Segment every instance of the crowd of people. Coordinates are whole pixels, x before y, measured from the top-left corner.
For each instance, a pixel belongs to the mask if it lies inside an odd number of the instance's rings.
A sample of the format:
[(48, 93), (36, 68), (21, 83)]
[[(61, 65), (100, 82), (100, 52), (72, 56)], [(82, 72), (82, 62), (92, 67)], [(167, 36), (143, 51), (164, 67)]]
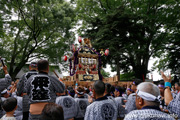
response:
[(47, 60), (41, 60), (37, 62), (32, 62), (29, 66), (29, 71), (22, 76), (19, 80), (13, 81), (8, 73), (6, 65), (3, 68), (6, 77), (0, 79), (0, 89), (1, 95), (0, 106), (0, 120), (153, 120), (167, 120), (180, 119), (180, 83), (175, 83), (173, 87), (171, 84), (171, 76), (167, 76), (162, 72), (161, 72), (163, 80), (156, 84), (149, 82), (143, 82), (142, 80), (138, 79), (133, 80), (133, 83), (126, 86), (127, 87), (118, 86), (114, 86), (108, 83), (104, 83), (102, 80), (95, 81), (91, 89), (88, 87), (80, 86), (76, 85), (75, 87), (69, 86), (67, 88), (61, 79), (48, 75), (49, 69), (49, 64)]

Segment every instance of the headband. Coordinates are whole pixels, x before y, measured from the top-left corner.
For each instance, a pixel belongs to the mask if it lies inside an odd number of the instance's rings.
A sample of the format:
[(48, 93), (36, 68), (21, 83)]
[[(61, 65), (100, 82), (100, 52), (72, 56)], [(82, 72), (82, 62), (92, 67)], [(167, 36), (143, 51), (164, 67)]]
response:
[(122, 95), (122, 92), (120, 91), (116, 88), (114, 89), (120, 93), (120, 95)]
[(136, 85), (134, 80), (133, 83), (135, 85)]
[(129, 88), (126, 89), (130, 91), (133, 92), (133, 90)]
[(159, 83), (158, 87), (160, 87), (164, 88), (164, 85), (160, 85)]
[(69, 89), (68, 92), (68, 93), (73, 96), (75, 93), (71, 93)]
[(83, 95), (84, 93), (85, 92), (80, 92), (76, 90), (76, 91), (79, 95)]
[(121, 91), (119, 91), (116, 87), (115, 90), (121, 93)]
[(144, 100), (151, 101), (160, 102), (161, 98), (161, 96), (159, 96), (157, 97), (149, 93), (137, 90), (136, 94), (140, 97), (144, 99)]
[(7, 89), (5, 89), (0, 93), (3, 94), (7, 93)]
[(113, 95), (115, 94), (113, 92), (109, 92)]

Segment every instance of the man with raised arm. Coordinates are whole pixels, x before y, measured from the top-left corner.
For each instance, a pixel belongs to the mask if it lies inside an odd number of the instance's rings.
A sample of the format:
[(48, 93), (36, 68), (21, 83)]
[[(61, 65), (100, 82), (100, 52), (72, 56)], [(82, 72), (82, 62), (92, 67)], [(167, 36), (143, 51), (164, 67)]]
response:
[(138, 110), (134, 110), (129, 113), (126, 115), (124, 120), (173, 120), (175, 119), (171, 116), (165, 113), (161, 112), (161, 109), (159, 107), (161, 98), (160, 95), (160, 91), (158, 87), (154, 84), (149, 82), (143, 82), (137, 86), (136, 97), (136, 106)]
[[(5, 66), (3, 67), (4, 73), (5, 74), (5, 78), (0, 78), (0, 93), (2, 92), (5, 88), (7, 88), (11, 83), (12, 80), (9, 74), (8, 75), (7, 66)], [(3, 111), (0, 105), (0, 118), (2, 117), (3, 114)], [(0, 94), (0, 95), (2, 95)], [(1, 97), (1, 96), (0, 96)]]
[(169, 112), (169, 113), (173, 114), (173, 115), (178, 117), (179, 120), (180, 118), (180, 92), (176, 93), (178, 94), (174, 96), (174, 99), (171, 92), (171, 76), (170, 74), (168, 78), (161, 70), (162, 79), (163, 77), (165, 84), (164, 99), (167, 106), (167, 108)]
[(7, 66), (4, 66), (3, 68), (5, 76), (5, 78), (0, 78), (0, 92), (1, 92), (10, 85), (12, 80), (9, 74), (8, 75)]

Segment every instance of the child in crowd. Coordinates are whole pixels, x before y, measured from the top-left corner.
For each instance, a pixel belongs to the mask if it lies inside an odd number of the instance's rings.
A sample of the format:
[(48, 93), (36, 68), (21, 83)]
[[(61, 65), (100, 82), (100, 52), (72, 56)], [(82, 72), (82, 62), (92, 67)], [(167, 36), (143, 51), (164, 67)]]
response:
[(2, 107), (3, 109), (6, 113), (0, 120), (16, 120), (16, 119), (13, 114), (14, 114), (14, 112), (17, 108), (17, 99), (12, 97), (9, 98), (7, 98), (4, 102), (3, 100)]
[(62, 107), (61, 106), (54, 103), (49, 103), (48, 105), (47, 103), (42, 111), (42, 113), (40, 117), (40, 120), (64, 120), (64, 112)]

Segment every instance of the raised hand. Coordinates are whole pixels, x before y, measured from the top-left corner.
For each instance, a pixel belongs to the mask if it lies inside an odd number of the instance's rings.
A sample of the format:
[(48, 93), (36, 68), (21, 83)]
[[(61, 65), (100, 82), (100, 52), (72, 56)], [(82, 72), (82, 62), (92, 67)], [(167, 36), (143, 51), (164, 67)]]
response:
[(165, 83), (166, 82), (171, 82), (171, 73), (168, 78), (164, 73), (164, 72), (161, 71), (161, 75)]
[(7, 68), (6, 64), (5, 66), (3, 66), (4, 73), (7, 74), (8, 74)]

